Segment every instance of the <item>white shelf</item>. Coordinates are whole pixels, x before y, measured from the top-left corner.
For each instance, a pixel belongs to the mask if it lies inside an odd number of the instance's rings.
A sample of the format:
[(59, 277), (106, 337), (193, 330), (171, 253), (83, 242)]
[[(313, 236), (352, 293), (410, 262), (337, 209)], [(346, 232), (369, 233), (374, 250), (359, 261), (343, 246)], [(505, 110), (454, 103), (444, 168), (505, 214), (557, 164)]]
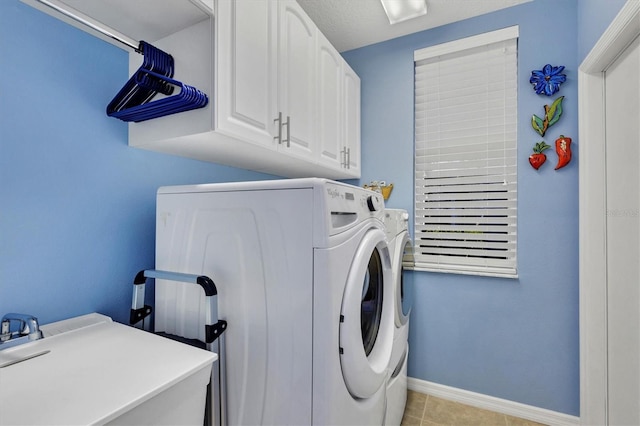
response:
[[(69, 12), (85, 20), (108, 30), (118, 37), (132, 41), (135, 46), (141, 40), (152, 43), (213, 16), (213, 0), (111, 0), (107, 2), (103, 0), (47, 0), (48, 2)], [(125, 48), (125, 46), (80, 23), (37, 0), (21, 0), (42, 11), (119, 47)]]
[[(129, 74), (138, 70), (142, 56), (133, 52), (143, 40), (172, 55), (175, 63), (175, 79), (197, 88), (209, 96), (209, 104), (203, 108), (129, 125), (129, 146), (287, 177), (324, 177), (334, 179), (358, 178), (360, 173), (360, 81), (295, 0), (21, 0), (27, 4), (130, 52)], [(322, 74), (316, 68), (321, 59), (325, 61)], [(319, 110), (325, 112), (319, 120)]]

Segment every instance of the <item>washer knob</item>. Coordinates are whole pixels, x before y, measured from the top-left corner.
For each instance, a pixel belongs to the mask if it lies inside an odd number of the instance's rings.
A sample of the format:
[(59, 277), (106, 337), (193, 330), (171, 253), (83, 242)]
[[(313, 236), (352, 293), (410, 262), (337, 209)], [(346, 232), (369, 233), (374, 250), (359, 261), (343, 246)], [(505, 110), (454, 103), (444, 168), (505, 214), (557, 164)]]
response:
[(379, 196), (372, 195), (367, 197), (367, 205), (369, 209), (369, 211), (373, 212), (381, 210), (384, 206), (380, 196)]

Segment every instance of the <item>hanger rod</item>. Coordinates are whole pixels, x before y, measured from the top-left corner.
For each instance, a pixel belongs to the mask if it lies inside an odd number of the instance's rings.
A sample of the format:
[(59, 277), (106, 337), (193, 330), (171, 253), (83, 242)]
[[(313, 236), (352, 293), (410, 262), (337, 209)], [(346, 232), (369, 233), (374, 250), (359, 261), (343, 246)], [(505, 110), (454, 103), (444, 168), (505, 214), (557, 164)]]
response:
[(141, 53), (138, 45), (132, 40), (116, 34), (101, 26), (69, 11), (62, 7), (55, 4), (48, 0), (36, 0), (40, 3), (74, 20), (79, 23), (84, 25), (130, 48), (139, 53)]

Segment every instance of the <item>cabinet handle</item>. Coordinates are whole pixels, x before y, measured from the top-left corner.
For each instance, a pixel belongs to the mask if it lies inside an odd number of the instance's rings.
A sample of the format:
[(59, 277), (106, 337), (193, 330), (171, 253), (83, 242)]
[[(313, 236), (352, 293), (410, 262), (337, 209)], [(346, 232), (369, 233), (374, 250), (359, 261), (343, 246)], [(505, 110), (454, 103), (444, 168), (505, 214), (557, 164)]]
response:
[(281, 141), (281, 143), (282, 143), (286, 142), (288, 149), (290, 146), (290, 116), (287, 116), (287, 120), (281, 125), (286, 126), (287, 130), (287, 138)]
[(278, 141), (278, 145), (282, 143), (282, 112), (278, 112), (278, 116), (275, 120), (274, 118), (274, 123), (278, 123), (277, 129), (278, 127), (277, 135), (273, 138)]
[(351, 167), (351, 148), (347, 148), (346, 146), (340, 150), (340, 154), (342, 154), (342, 161), (341, 166), (346, 169), (350, 169)]

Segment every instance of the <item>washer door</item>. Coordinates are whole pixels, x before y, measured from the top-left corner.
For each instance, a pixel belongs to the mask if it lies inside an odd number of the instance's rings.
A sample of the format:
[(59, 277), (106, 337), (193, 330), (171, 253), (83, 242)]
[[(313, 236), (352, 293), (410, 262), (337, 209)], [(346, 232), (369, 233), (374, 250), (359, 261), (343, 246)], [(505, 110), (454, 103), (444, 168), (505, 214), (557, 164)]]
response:
[(384, 383), (387, 374), (386, 369), (390, 360), (393, 341), (393, 295), (392, 274), (388, 247), (382, 230), (375, 228), (367, 232), (358, 248), (349, 272), (342, 303), (340, 330), (340, 354), (342, 373), (349, 392), (356, 398), (367, 398), (373, 395)]

